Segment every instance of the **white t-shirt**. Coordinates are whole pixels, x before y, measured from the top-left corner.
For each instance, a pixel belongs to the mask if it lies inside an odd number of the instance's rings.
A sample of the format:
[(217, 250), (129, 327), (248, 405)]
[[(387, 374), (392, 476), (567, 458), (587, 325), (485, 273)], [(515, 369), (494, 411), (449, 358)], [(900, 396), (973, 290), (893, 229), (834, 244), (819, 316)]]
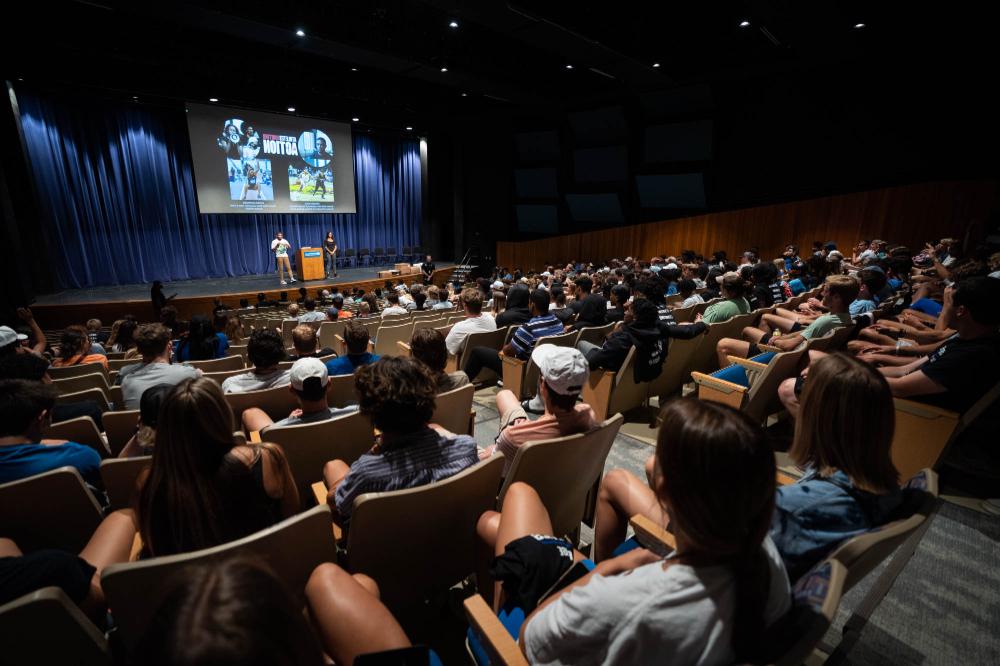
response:
[(704, 303), (703, 298), (698, 294), (692, 294), (691, 296), (685, 299), (682, 303), (680, 307), (685, 308), (693, 306), (699, 304)]
[(270, 247), (277, 257), (283, 257), (287, 255), (287, 252), (290, 247), (290, 243), (285, 239), (277, 240), (279, 239), (274, 239)]
[(269, 374), (263, 375), (250, 371), (246, 373), (230, 377), (224, 380), (221, 387), (224, 393), (241, 393), (272, 388), (280, 386), (286, 386), (290, 384), (290, 369), (279, 369)]
[(385, 317), (389, 315), (400, 315), (407, 314), (408, 310), (404, 307), (397, 305), (387, 307), (381, 312), (381, 316)]
[(445, 342), (448, 352), (457, 355), (461, 350), (467, 336), (472, 333), (496, 331), (496, 324), (494, 318), (489, 314), (483, 313), (478, 316), (468, 317), (454, 324), (447, 336)]
[[(681, 564), (672, 564), (665, 571), (661, 560), (620, 575), (608, 576), (595, 575), (586, 585), (569, 591), (536, 615), (525, 628), (525, 652), (532, 665), (583, 664), (720, 664), (733, 662), (732, 637), (732, 617), (735, 601), (732, 572), (723, 566), (695, 568)], [(790, 587), (780, 556), (769, 537), (764, 543), (771, 571), (770, 589), (765, 611), (765, 621), (768, 626), (790, 609)]]

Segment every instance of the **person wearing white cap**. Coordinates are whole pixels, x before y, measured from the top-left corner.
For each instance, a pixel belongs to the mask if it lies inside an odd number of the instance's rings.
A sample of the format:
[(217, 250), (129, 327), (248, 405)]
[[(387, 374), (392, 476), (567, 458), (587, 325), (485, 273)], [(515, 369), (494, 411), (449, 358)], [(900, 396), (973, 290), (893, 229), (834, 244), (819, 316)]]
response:
[(290, 370), (290, 380), (289, 389), (296, 397), (299, 407), (291, 412), (288, 417), (275, 422), (262, 410), (255, 407), (244, 410), (242, 420), (247, 432), (259, 431), (262, 433), (272, 426), (290, 426), (324, 421), (349, 414), (357, 411), (357, 405), (340, 408), (330, 408), (327, 402), (327, 390), (329, 386), (329, 377), (326, 364), (317, 358), (307, 357), (295, 361)]
[(46, 347), (46, 339), (44, 333), (35, 320), (30, 308), (17, 308), (17, 315), (31, 330), (34, 341), (33, 345), (24, 344), (29, 340), (29, 336), (18, 332), (7, 326), (0, 326), (0, 356), (10, 353), (25, 352), (32, 352), (36, 354), (42, 354)]
[(0, 326), (0, 356), (10, 354), (17, 353), (20, 351), (21, 343), (27, 339), (26, 335), (17, 333), (15, 330), (7, 326)]
[(573, 348), (550, 345), (541, 345), (533, 350), (531, 359), (539, 368), (540, 374), (538, 392), (544, 405), (544, 414), (536, 420), (531, 421), (517, 397), (512, 391), (506, 389), (499, 392), (496, 397), (497, 408), (500, 413), (500, 431), (493, 445), (480, 452), (480, 458), (484, 459), (498, 452), (505, 454), (505, 475), (513, 460), (519, 447), (527, 442), (552, 438), (589, 431), (598, 425), (592, 408), (587, 403), (576, 403), (590, 372), (587, 361), (579, 351)]

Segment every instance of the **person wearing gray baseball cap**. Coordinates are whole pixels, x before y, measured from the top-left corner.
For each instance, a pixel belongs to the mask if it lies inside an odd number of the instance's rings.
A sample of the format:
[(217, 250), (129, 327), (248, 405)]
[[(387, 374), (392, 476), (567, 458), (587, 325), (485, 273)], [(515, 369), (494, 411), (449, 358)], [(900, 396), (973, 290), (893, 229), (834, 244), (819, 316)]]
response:
[(547, 345), (536, 346), (531, 355), (531, 360), (538, 366), (540, 373), (538, 388), (544, 407), (544, 414), (536, 420), (529, 420), (528, 415), (515, 394), (507, 389), (500, 391), (496, 397), (497, 408), (500, 413), (500, 431), (493, 445), (480, 452), (480, 458), (486, 458), (499, 451), (505, 455), (505, 475), (513, 461), (519, 447), (529, 441), (536, 441), (589, 431), (598, 425), (593, 411), (588, 404), (577, 401), (589, 376), (588, 362), (576, 348)]

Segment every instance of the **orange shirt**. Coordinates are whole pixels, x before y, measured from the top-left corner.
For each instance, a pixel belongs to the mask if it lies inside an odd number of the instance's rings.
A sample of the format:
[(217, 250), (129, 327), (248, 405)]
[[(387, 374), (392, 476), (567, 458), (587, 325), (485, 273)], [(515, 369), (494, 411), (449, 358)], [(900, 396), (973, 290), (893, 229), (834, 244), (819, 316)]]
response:
[(79, 354), (67, 359), (57, 358), (52, 363), (52, 367), (66, 367), (76, 365), (95, 363), (99, 363), (103, 365), (106, 370), (108, 367), (108, 361), (106, 356), (99, 354), (90, 354), (82, 358)]

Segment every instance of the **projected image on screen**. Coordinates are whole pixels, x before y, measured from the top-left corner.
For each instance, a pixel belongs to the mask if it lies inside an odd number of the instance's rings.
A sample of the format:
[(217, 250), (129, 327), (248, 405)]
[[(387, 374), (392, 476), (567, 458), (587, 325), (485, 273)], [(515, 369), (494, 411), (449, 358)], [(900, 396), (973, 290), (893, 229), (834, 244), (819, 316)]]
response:
[[(189, 103), (187, 115), (200, 213), (356, 213), (354, 185), (353, 151), (350, 125), (309, 118), (303, 118)], [(272, 175), (276, 169), (279, 177), (276, 182)]]

